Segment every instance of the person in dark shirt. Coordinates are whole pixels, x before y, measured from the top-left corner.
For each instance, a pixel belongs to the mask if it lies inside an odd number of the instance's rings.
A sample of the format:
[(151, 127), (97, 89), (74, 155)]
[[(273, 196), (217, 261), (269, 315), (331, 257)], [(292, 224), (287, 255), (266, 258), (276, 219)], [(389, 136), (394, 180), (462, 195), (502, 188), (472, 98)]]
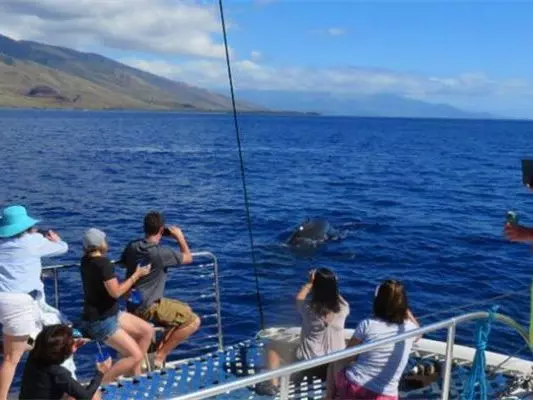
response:
[[(140, 293), (141, 301), (132, 312), (148, 321), (152, 321), (167, 328), (160, 343), (158, 344), (154, 359), (154, 366), (158, 368), (162, 367), (171, 351), (199, 329), (200, 319), (187, 304), (174, 299), (165, 298), (164, 293), (168, 267), (192, 263), (192, 256), (186, 240), (180, 228), (173, 226), (166, 228), (163, 216), (157, 212), (149, 212), (144, 219), (144, 228), (145, 238), (130, 242), (122, 253), (121, 262), (127, 269), (127, 276), (133, 276), (137, 264), (145, 260), (151, 264), (152, 268), (150, 273), (135, 284), (135, 288)], [(160, 242), (163, 236), (168, 236), (174, 239), (180, 247), (181, 252), (168, 247), (161, 246)]]
[(51, 400), (60, 399), (65, 395), (78, 399), (100, 399), (99, 387), (103, 376), (111, 366), (111, 359), (96, 365), (97, 371), (96, 375), (89, 385), (84, 386), (72, 378), (70, 371), (60, 365), (77, 350), (71, 327), (59, 324), (45, 327), (36, 338), (33, 350), (30, 353), (24, 369), (20, 391), (19, 399), (47, 399)]
[(140, 266), (136, 265), (133, 272), (124, 282), (120, 283), (115, 274), (114, 266), (105, 255), (108, 250), (105, 233), (95, 228), (90, 228), (83, 237), (84, 255), (81, 260), (81, 272), (84, 294), (84, 303), (81, 328), (88, 337), (105, 343), (119, 352), (123, 357), (113, 365), (103, 378), (104, 383), (112, 382), (122, 375), (139, 375), (141, 371), (141, 363), (154, 335), (154, 330), (152, 326), (143, 320), (127, 312), (119, 312), (119, 298), (128, 293), (136, 282), (150, 272), (151, 265)]

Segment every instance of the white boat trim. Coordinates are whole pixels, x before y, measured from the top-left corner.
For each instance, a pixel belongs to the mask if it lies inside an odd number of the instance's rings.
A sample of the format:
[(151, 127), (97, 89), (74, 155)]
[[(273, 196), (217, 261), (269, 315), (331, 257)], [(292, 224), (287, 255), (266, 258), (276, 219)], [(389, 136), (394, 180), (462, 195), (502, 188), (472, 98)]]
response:
[[(514, 372), (521, 374), (528, 374), (532, 372), (533, 368), (533, 362), (516, 357), (510, 357), (506, 355), (494, 352), (485, 351), (486, 363), (488, 367), (497, 367), (503, 363), (501, 371)], [(261, 339), (286, 342), (286, 344), (296, 346), (299, 342), (301, 327), (272, 327), (258, 333), (257, 337)], [(425, 354), (434, 354), (442, 356), (446, 356), (446, 342), (422, 338), (413, 344), (413, 352), (417, 352)], [(472, 362), (476, 351), (474, 348), (458, 344), (454, 344), (453, 349), (453, 356), (454, 360), (461, 360), (467, 362)], [(348, 341), (354, 334), (354, 329), (345, 329), (345, 337)]]

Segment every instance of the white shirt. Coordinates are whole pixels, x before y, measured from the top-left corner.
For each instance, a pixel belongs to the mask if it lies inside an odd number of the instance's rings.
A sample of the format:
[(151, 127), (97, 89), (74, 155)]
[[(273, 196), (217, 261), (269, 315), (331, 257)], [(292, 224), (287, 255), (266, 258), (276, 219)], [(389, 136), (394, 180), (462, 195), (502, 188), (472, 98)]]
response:
[(62, 241), (54, 242), (47, 239), (40, 233), (26, 233), (21, 236), (0, 241), (0, 292), (7, 293), (29, 293), (35, 290), (43, 292), (44, 285), (41, 280), (41, 269), (42, 271), (41, 257), (50, 257), (65, 254), (68, 250), (68, 244)]
[(299, 360), (307, 360), (318, 357), (337, 351), (342, 350), (346, 347), (346, 343), (344, 335), (344, 328), (346, 319), (350, 312), (349, 304), (342, 301), (340, 304), (340, 309), (338, 313), (331, 313), (324, 317), (319, 316), (312, 310), (308, 301), (297, 301), (297, 309), (302, 317), (302, 326), (300, 338), (300, 344), (297, 349), (296, 355)]
[[(398, 396), (398, 387), (401, 376), (407, 364), (413, 343), (416, 338), (412, 338), (399, 343), (383, 346), (376, 349), (359, 355), (355, 363), (346, 369), (346, 377), (350, 382), (363, 387), (373, 392), (389, 396)], [(386, 322), (373, 318), (362, 320), (355, 331), (353, 337), (365, 343), (374, 342), (391, 336), (395, 336), (406, 332), (418, 328), (416, 324), (409, 320), (400, 325)]]

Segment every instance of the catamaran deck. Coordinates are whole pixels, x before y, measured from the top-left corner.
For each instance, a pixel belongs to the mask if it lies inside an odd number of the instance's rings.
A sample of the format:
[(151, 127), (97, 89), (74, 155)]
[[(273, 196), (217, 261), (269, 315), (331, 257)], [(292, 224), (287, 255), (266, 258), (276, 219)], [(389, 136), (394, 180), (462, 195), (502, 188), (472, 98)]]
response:
[[(150, 373), (136, 380), (128, 379), (104, 388), (103, 398), (107, 400), (146, 399), (165, 399), (176, 398), (202, 389), (236, 380), (240, 378), (256, 374), (264, 370), (263, 359), (265, 338), (258, 338), (227, 347), (222, 351), (213, 352), (200, 357), (173, 364), (163, 370)], [(505, 362), (505, 369), (500, 369), (489, 375), (489, 399), (503, 398), (520, 376), (533, 367), (532, 362), (514, 358)], [(459, 399), (467, 381), (474, 350), (463, 346), (455, 345), (450, 395), (449, 399)], [(443, 364), (446, 343), (422, 339), (414, 348), (406, 372), (416, 365), (431, 362)], [(302, 380), (290, 382), (289, 399), (322, 399), (325, 393), (325, 382), (315, 376), (305, 376)], [(424, 388), (401, 392), (401, 399), (441, 399), (442, 377)], [(235, 400), (239, 399), (267, 399), (280, 397), (261, 396), (255, 393), (254, 387), (248, 387), (217, 396), (217, 399)], [(487, 352), (487, 365), (497, 365), (509, 357), (499, 354)], [(507, 397), (517, 399), (526, 397)]]

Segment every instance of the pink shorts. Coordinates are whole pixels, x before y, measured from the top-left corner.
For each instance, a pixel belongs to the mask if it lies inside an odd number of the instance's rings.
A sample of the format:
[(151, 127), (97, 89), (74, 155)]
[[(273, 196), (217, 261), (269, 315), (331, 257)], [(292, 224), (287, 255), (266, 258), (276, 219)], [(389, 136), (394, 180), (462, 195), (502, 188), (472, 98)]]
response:
[(389, 400), (398, 400), (398, 396), (390, 396), (376, 393), (367, 389), (362, 386), (353, 383), (348, 380), (345, 375), (345, 371), (343, 368), (337, 375), (335, 379), (335, 389), (334, 398), (342, 400)]

